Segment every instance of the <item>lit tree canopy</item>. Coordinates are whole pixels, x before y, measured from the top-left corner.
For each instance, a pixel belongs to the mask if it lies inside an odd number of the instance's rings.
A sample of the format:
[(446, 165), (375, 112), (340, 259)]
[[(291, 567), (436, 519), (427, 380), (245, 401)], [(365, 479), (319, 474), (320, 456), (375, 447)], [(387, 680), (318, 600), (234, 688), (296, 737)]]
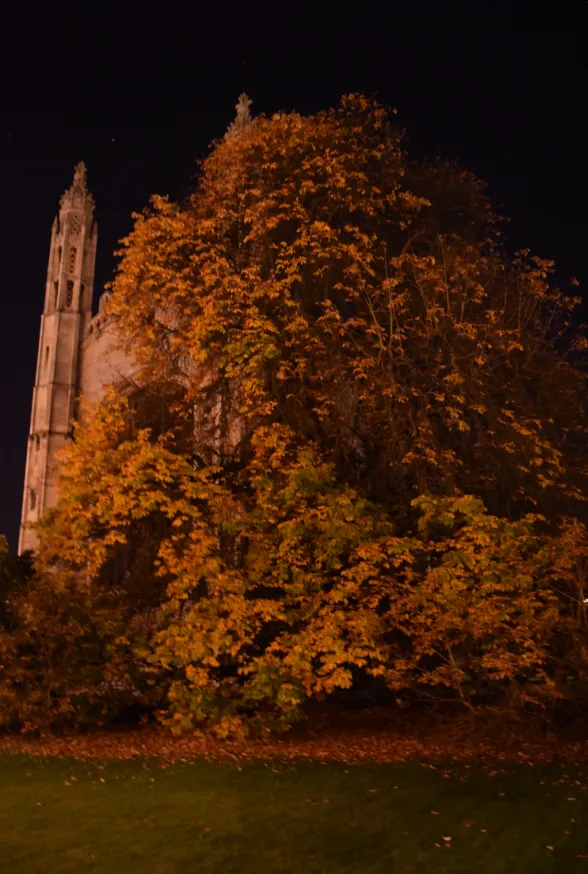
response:
[[(224, 433), (223, 455), (262, 421), (279, 421), (320, 446), (345, 479), (401, 516), (416, 493), (465, 491), (481, 495), (495, 512), (515, 514), (523, 508), (555, 506), (562, 495), (578, 498), (585, 471), (577, 440), (584, 433), (583, 378), (555, 349), (574, 303), (548, 284), (551, 265), (524, 253), (508, 259), (502, 249), (496, 221), (479, 181), (449, 165), (412, 162), (403, 148), (402, 136), (382, 108), (361, 97), (349, 97), (338, 108), (306, 119), (294, 113), (258, 119), (218, 143), (203, 165), (200, 186), (182, 206), (154, 197), (151, 211), (136, 218), (135, 230), (125, 242), (111, 308), (124, 336), (145, 367), (145, 382), (178, 378), (201, 411), (200, 445), (205, 456)], [(226, 427), (241, 417), (241, 428)]]
[[(65, 456), (59, 505), (42, 520), (37, 592), (22, 604), (24, 640), (37, 639), (50, 602), (51, 640), (64, 668), (48, 693), (66, 715), (84, 695), (91, 711), (113, 692), (159, 707), (162, 718), (178, 730), (209, 723), (221, 734), (254, 724), (264, 728), (290, 725), (306, 701), (352, 687), (360, 676), (396, 695), (410, 689), (447, 687), (468, 706), (490, 688), (516, 703), (557, 693), (557, 678), (564, 670), (584, 671), (585, 610), (569, 545), (586, 542), (583, 526), (577, 519), (556, 532), (559, 515), (583, 513), (585, 416), (582, 373), (569, 360), (583, 345), (568, 338), (572, 301), (550, 285), (551, 265), (526, 253), (508, 257), (481, 182), (453, 165), (413, 161), (386, 110), (361, 96), (349, 96), (336, 109), (306, 117), (292, 113), (248, 120), (212, 147), (193, 195), (182, 205), (157, 196), (124, 242), (108, 311), (140, 367), (137, 392), (124, 397), (115, 391), (83, 423)], [(25, 687), (16, 675), (4, 696), (5, 713), (18, 711)], [(92, 678), (77, 640), (91, 626)], [(46, 664), (39, 658), (34, 667), (34, 689), (45, 688)]]

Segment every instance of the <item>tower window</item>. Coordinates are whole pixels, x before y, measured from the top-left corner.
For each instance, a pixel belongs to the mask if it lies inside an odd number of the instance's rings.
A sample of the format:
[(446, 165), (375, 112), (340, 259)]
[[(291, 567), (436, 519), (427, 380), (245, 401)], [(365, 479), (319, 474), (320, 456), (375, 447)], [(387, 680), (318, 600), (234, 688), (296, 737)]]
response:
[(58, 293), (59, 285), (58, 281), (54, 281), (54, 298), (53, 305), (54, 309), (57, 309), (58, 299)]
[(47, 372), (49, 359), (49, 346), (45, 346), (44, 361), (44, 369), (45, 373)]
[(30, 510), (33, 511), (36, 509), (37, 498), (37, 494), (36, 490), (32, 489), (30, 491)]
[(81, 225), (80, 219), (80, 215), (73, 215), (71, 218), (71, 230), (73, 234), (79, 234)]
[(77, 251), (76, 247), (71, 247), (69, 255), (69, 272), (72, 273), (74, 272), (76, 259)]
[(38, 452), (40, 448), (40, 436), (38, 435), (36, 435), (35, 440), (35, 451), (37, 451)]
[(61, 263), (62, 257), (62, 248), (61, 245), (58, 249), (58, 259), (59, 263)]
[(68, 308), (72, 306), (74, 286), (74, 282), (72, 280), (68, 280), (67, 282), (66, 305)]

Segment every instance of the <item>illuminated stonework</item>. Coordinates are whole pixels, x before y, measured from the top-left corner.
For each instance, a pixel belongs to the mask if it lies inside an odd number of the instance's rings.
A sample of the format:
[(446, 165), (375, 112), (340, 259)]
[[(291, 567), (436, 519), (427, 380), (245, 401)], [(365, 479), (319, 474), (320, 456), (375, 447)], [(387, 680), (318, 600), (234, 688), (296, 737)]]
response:
[(128, 377), (133, 369), (131, 361), (116, 347), (112, 327), (104, 315), (105, 294), (100, 300), (98, 313), (92, 317), (92, 306), (97, 238), (93, 196), (87, 191), (86, 165), (81, 163), (76, 166), (72, 185), (61, 197), (59, 214), (53, 221), (44, 305), (41, 321), (38, 355), (29, 434), (19, 542), (19, 552), (37, 547), (37, 536), (28, 523), (38, 520), (46, 508), (54, 506), (57, 500), (58, 474), (57, 453), (72, 433), (72, 423), (78, 416), (78, 399), (83, 396), (94, 402), (100, 399), (106, 385)]
[[(72, 184), (61, 197), (59, 213), (53, 221), (44, 306), (41, 321), (38, 355), (28, 445), (19, 542), (19, 552), (37, 547), (37, 536), (29, 524), (38, 520), (46, 509), (56, 504), (58, 496), (58, 453), (72, 433), (72, 422), (79, 417), (79, 398), (83, 397), (92, 402), (99, 402), (108, 384), (129, 382), (134, 370), (133, 361), (118, 347), (112, 324), (108, 320), (105, 310), (108, 294), (102, 294), (97, 315), (92, 316), (92, 306), (97, 238), (97, 227), (94, 215), (94, 199), (87, 189), (87, 172), (84, 162), (76, 166)], [(225, 136), (235, 137), (252, 123), (251, 100), (243, 92), (236, 105), (236, 116)]]

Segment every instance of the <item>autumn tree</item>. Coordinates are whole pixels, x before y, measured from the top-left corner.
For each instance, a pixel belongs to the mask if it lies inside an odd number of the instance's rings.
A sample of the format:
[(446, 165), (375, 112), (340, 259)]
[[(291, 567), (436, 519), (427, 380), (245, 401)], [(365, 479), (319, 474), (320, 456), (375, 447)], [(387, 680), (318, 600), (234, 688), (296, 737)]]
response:
[(319, 444), (344, 478), (402, 519), (413, 496), (419, 493), (451, 494), (455, 490), (479, 494), (493, 511), (514, 517), (525, 510), (540, 509), (548, 515), (581, 499), (586, 467), (581, 450), (585, 423), (581, 375), (558, 350), (556, 342), (566, 332), (573, 302), (549, 284), (550, 264), (524, 253), (508, 258), (482, 185), (469, 174), (443, 164), (423, 165), (408, 159), (400, 134), (383, 109), (360, 97), (345, 98), (340, 108), (305, 119), (294, 113), (259, 119), (218, 144), (203, 165), (200, 186), (185, 205), (155, 197), (152, 210), (140, 217), (125, 244), (110, 310), (128, 343), (143, 364), (146, 382), (173, 376), (187, 386), (187, 399), (195, 403), (202, 421), (197, 437), (206, 458), (218, 443), (221, 455), (231, 454), (261, 421), (279, 421)]
[[(159, 707), (162, 720), (179, 730), (209, 724), (219, 732), (290, 725), (307, 701), (353, 685), (359, 672), (392, 690), (448, 688), (468, 707), (487, 689), (516, 705), (558, 694), (554, 653), (560, 643), (569, 652), (578, 618), (561, 611), (557, 585), (575, 586), (566, 537), (556, 531), (560, 513), (579, 519), (583, 511), (585, 415), (582, 373), (572, 363), (583, 342), (568, 339), (573, 302), (550, 284), (551, 265), (526, 253), (509, 256), (481, 182), (452, 165), (411, 160), (400, 132), (383, 108), (360, 96), (350, 96), (338, 108), (307, 117), (292, 113), (257, 119), (229, 132), (203, 163), (198, 188), (182, 205), (157, 196), (124, 242), (109, 309), (121, 339), (138, 361), (137, 392), (128, 398), (114, 392), (80, 427), (63, 466), (60, 504), (40, 523), (39, 585), (49, 598), (60, 592), (66, 617), (68, 598), (83, 606), (83, 622), (69, 628), (69, 659), (92, 616), (94, 680), (79, 649), (77, 690), (97, 697), (120, 682), (129, 694)], [(74, 707), (66, 673), (54, 706)], [(43, 638), (43, 608), (25, 628)]]
[[(408, 690), (453, 690), (468, 708), (490, 691), (512, 704), (539, 703), (556, 693), (549, 644), (565, 632), (550, 574), (556, 554), (532, 515), (515, 522), (488, 515), (480, 501), (470, 497), (416, 499), (414, 510), (420, 520), (410, 533), (399, 534), (385, 509), (338, 480), (334, 466), (322, 459), (319, 450), (277, 423), (258, 428), (252, 438), (246, 484), (241, 469), (237, 483), (218, 465), (200, 466), (176, 450), (173, 430), (154, 437), (150, 429), (133, 429), (134, 412), (128, 400), (111, 397), (68, 449), (62, 477), (63, 500), (41, 523), (40, 578), (25, 601), (20, 641), (3, 681), (3, 715), (31, 726), (48, 713), (54, 722), (100, 720), (135, 701), (157, 708), (163, 722), (178, 731), (208, 726), (218, 734), (287, 727), (304, 712), (304, 702), (352, 687), (359, 673), (399, 695)], [(138, 598), (136, 565), (147, 573), (150, 602)]]
[(5, 535), (0, 535), (0, 627), (7, 627), (12, 623), (11, 608), (11, 600), (19, 593), (23, 591), (32, 574), (32, 556), (28, 551), (19, 556), (14, 555), (10, 549)]

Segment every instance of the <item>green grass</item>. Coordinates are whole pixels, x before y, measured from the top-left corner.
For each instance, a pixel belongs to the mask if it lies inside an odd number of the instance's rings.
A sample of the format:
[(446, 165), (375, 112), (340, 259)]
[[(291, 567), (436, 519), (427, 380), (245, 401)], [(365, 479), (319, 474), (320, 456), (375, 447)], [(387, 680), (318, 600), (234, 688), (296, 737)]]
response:
[(576, 856), (588, 852), (588, 801), (583, 772), (569, 766), (518, 766), (492, 776), (482, 770), (452, 767), (445, 773), (415, 763), (372, 765), (319, 764), (247, 764), (179, 763), (162, 770), (156, 762), (122, 762), (101, 764), (1, 755), (0, 760), (0, 871), (10, 874), (64, 874), (68, 872), (220, 874), (250, 874), (342, 872), (401, 874), (460, 872), (471, 874), (567, 872), (588, 871), (588, 860)]

